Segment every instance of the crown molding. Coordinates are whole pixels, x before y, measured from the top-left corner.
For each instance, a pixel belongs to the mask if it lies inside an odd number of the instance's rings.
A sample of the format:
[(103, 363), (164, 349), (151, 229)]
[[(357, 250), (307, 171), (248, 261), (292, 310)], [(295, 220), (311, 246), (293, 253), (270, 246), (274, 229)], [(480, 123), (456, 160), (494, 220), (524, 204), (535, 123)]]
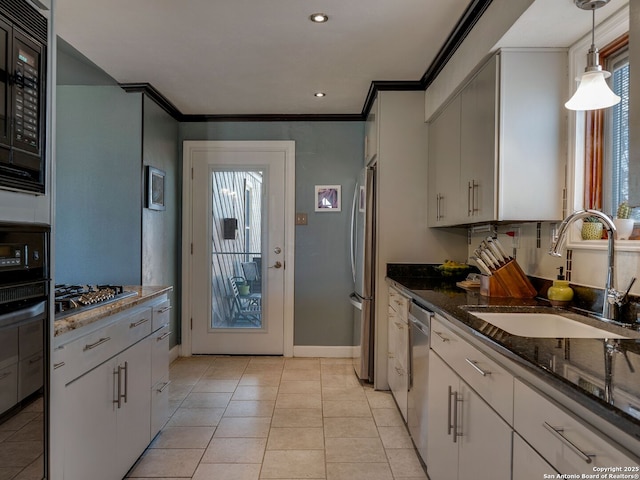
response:
[(372, 81), (361, 113), (357, 114), (254, 114), (250, 115), (234, 114), (200, 114), (194, 115), (182, 113), (165, 97), (149, 83), (124, 83), (119, 86), (128, 92), (141, 92), (147, 95), (176, 120), (180, 122), (263, 122), (286, 121), (361, 121), (366, 120), (379, 91), (411, 91), (426, 90), (448, 62), (489, 6), (493, 0), (472, 0), (420, 80), (414, 81)]

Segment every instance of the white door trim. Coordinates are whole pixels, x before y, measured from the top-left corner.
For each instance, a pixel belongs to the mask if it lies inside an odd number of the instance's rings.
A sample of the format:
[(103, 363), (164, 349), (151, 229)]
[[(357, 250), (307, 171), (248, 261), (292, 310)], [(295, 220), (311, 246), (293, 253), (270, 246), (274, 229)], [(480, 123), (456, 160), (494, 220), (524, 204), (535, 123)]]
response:
[(183, 141), (182, 245), (182, 306), (181, 311), (182, 325), (181, 356), (191, 356), (192, 349), (191, 331), (191, 274), (192, 264), (191, 245), (193, 241), (192, 228), (192, 157), (194, 152), (210, 151), (227, 152), (239, 151), (267, 152), (283, 152), (285, 156), (285, 234), (284, 305), (284, 356), (293, 357), (294, 325), (294, 274), (295, 242), (295, 141)]

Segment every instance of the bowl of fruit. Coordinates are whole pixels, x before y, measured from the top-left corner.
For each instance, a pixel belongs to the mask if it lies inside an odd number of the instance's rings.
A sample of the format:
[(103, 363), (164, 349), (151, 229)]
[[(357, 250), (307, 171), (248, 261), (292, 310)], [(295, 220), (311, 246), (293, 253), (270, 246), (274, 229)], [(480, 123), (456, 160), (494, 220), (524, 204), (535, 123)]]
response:
[(463, 263), (459, 263), (455, 261), (451, 260), (445, 260), (444, 263), (435, 268), (440, 272), (442, 276), (449, 277), (453, 277), (457, 278), (464, 279), (472, 268), (470, 265)]

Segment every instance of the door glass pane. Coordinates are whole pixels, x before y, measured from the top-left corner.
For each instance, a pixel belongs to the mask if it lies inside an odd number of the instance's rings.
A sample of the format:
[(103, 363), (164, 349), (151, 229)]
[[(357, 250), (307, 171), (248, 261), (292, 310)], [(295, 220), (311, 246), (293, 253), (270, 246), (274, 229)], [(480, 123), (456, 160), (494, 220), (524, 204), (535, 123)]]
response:
[(262, 302), (262, 236), (263, 170), (236, 170), (226, 169), (212, 171), (212, 242), (211, 329), (262, 329), (264, 325)]

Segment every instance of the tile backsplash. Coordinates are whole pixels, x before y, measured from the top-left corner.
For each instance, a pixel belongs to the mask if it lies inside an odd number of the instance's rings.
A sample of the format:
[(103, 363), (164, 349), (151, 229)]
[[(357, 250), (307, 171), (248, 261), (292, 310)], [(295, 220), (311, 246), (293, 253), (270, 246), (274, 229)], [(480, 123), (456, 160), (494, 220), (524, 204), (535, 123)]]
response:
[[(500, 241), (510, 254), (513, 249), (517, 261), (526, 274), (537, 279), (534, 284), (542, 297), (546, 298), (546, 291), (558, 274), (558, 268), (563, 267), (566, 271), (569, 266), (570, 281), (575, 293), (574, 306), (592, 311), (602, 311), (603, 291), (607, 274), (607, 259), (606, 240), (602, 240), (603, 249), (585, 249), (577, 247), (572, 248), (567, 263), (567, 249), (565, 244), (562, 257), (554, 257), (548, 254), (552, 239), (552, 233), (557, 229), (558, 223), (541, 222), (543, 223), (525, 223), (514, 225), (497, 225), (497, 234)], [(640, 278), (640, 252), (625, 251), (617, 248), (615, 255), (614, 283), (618, 290), (625, 290), (634, 276)], [(640, 301), (640, 279), (633, 286), (630, 292), (632, 303), (621, 312), (623, 316), (636, 318), (636, 302)], [(486, 232), (480, 233), (470, 233), (469, 256), (481, 241), (491, 234)], [(618, 241), (615, 247), (619, 247)]]

